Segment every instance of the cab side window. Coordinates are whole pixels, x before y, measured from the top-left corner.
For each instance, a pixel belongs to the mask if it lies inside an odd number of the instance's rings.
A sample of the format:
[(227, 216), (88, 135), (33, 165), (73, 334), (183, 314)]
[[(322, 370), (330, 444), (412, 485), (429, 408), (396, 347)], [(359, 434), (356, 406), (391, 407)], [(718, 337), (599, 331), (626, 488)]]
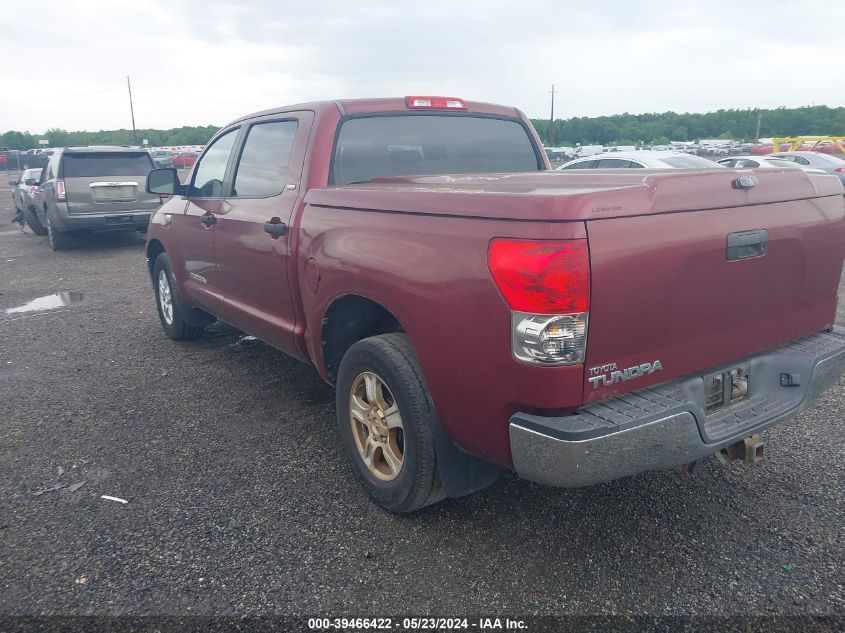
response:
[(201, 158), (195, 170), (191, 197), (210, 198), (222, 197), (224, 177), (231, 152), (234, 146), (239, 128), (235, 128), (221, 136), (207, 149)]
[(277, 195), (283, 192), (285, 187), (289, 161), (298, 124), (296, 120), (289, 120), (255, 124), (250, 127), (238, 164), (232, 192), (232, 197), (268, 197)]
[(51, 158), (47, 163), (43, 169), (41, 176), (39, 180), (41, 184), (43, 184), (48, 181), (54, 179), (54, 165), (55, 161)]

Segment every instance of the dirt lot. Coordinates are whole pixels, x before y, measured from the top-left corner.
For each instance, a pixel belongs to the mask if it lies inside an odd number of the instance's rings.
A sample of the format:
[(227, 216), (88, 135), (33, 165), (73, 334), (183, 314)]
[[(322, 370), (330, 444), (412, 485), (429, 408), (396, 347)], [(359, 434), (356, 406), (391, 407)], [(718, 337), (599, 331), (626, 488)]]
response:
[[(87, 239), (70, 252), (51, 253), (44, 239), (13, 227), (9, 188), (0, 190), (0, 614), (192, 614), (419, 615), (548, 613), (751, 614), (845, 614), (845, 432), (845, 383), (826, 394), (816, 408), (770, 432), (765, 465), (724, 467), (712, 460), (697, 477), (658, 472), (580, 490), (553, 490), (506, 476), (484, 493), (447, 501), (407, 517), (390, 516), (367, 501), (347, 471), (333, 419), (333, 393), (311, 369), (221, 323), (197, 343), (175, 343), (165, 338), (157, 320), (140, 237)], [(81, 299), (59, 310), (7, 315), (2, 310), (59, 291), (81, 293)], [(100, 499), (102, 494), (128, 499), (128, 504)]]

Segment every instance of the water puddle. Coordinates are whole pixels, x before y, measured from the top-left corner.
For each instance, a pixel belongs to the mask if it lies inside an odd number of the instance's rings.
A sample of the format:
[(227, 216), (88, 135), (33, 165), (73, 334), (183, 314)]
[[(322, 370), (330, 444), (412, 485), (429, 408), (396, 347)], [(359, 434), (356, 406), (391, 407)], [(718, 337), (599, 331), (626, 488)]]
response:
[(83, 299), (83, 294), (79, 292), (61, 292), (37, 298), (21, 306), (10, 308), (5, 310), (6, 314), (46, 311), (61, 308), (79, 302)]

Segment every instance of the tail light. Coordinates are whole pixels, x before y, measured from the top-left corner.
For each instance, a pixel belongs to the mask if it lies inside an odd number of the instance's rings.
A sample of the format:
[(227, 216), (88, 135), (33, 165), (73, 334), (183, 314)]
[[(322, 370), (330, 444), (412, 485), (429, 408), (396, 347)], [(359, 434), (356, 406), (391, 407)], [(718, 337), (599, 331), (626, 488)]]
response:
[(466, 110), (467, 106), (462, 99), (450, 97), (420, 96), (408, 96), (406, 99), (406, 107), (410, 109), (435, 109)]
[(583, 362), (585, 351), (589, 304), (589, 258), (586, 240), (544, 242), (498, 239), (492, 241), (488, 253), (488, 264), (493, 278), (505, 301), (512, 310), (512, 353), (519, 361), (544, 365), (563, 365)]
[(838, 173), (845, 173), (845, 167), (838, 167), (840, 168), (836, 168), (834, 171)]
[(67, 198), (66, 197), (65, 182), (62, 180), (56, 180), (56, 200), (59, 202), (66, 202)]
[(33, 197), (38, 189), (38, 187), (34, 185), (33, 185), (29, 187), (28, 192), (29, 197)]

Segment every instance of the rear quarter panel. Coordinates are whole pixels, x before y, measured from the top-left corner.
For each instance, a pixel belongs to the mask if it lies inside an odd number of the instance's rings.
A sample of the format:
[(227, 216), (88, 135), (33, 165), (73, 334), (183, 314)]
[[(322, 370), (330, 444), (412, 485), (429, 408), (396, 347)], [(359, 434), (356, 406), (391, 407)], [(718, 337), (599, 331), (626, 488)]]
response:
[[(535, 239), (569, 239), (586, 237), (583, 222), (527, 222), (368, 211), (307, 206), (301, 218), (298, 268), (310, 356), (325, 377), (326, 370), (321, 347), (321, 322), (330, 304), (341, 295), (354, 294), (374, 300), (390, 311), (400, 322), (417, 351), (430, 392), (446, 432), (462, 449), (507, 467), (511, 463), (508, 438), (509, 416), (518, 410), (568, 410), (580, 404), (583, 365), (544, 369), (518, 363), (510, 353), (510, 312), (488, 272), (487, 253), (490, 240), (496, 237)], [(302, 282), (305, 263), (310, 257), (318, 262), (320, 281), (315, 294)]]

